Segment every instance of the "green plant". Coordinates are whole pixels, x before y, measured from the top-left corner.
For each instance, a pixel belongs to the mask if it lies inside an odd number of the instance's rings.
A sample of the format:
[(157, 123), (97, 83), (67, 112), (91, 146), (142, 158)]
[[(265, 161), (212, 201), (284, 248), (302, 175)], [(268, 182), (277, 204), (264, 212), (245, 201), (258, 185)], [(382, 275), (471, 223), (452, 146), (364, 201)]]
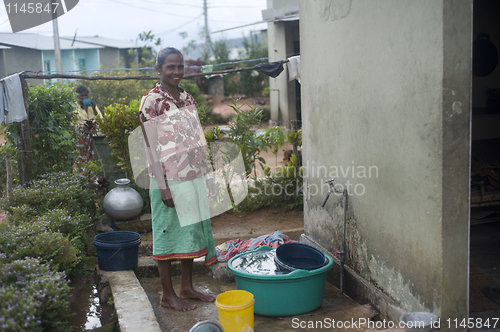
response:
[(233, 99), (231, 107), (236, 113), (236, 115), (230, 123), (230, 128), (228, 135), (231, 139), (241, 150), (244, 161), (247, 176), (249, 176), (253, 169), (255, 178), (256, 176), (256, 162), (259, 162), (263, 168), (266, 160), (259, 155), (262, 150), (266, 148), (267, 143), (262, 136), (257, 136), (255, 130), (253, 127), (261, 124), (262, 114), (262, 110), (256, 107), (251, 107), (247, 110), (242, 110), (240, 106), (237, 105), (235, 100)]
[[(249, 96), (261, 95), (268, 77), (259, 71), (244, 71), (239, 73), (239, 77), (241, 92)], [(250, 33), (250, 37), (243, 37), (243, 46), (244, 50), (240, 53), (240, 57), (247, 60), (268, 57), (267, 47), (264, 46), (260, 39), (259, 35), (256, 33)]]
[(269, 87), (264, 87), (262, 91), (262, 96), (264, 97), (268, 97), (270, 93), (270, 91)]
[(157, 47), (161, 45), (161, 38), (155, 36), (151, 30), (147, 32), (145, 31), (139, 34), (139, 39), (146, 43), (142, 48), (130, 49), (128, 53), (131, 56), (135, 56), (136, 60), (136, 66), (151, 67), (155, 66), (157, 53), (153, 47), (155, 46)]
[(72, 330), (68, 324), (68, 320), (71, 315), (69, 311), (69, 305), (70, 287), (64, 273), (52, 271), (48, 266), (35, 259), (31, 258), (9, 262), (5, 262), (5, 255), (0, 253), (0, 330), (7, 332), (22, 331), (48, 331), (63, 332)]
[[(65, 85), (61, 87), (57, 84), (44, 84), (46, 85), (34, 86), (29, 87), (28, 106), (28, 112), (32, 150), (33, 174), (34, 178), (42, 174), (57, 171), (71, 171), (78, 154), (76, 148), (76, 144), (78, 133), (75, 125), (77, 117), (75, 110), (75, 103), (76, 99), (74, 90)], [(13, 123), (6, 126), (5, 131), (10, 152), (15, 152), (17, 141), (21, 136), (20, 123)]]
[(13, 194), (10, 200), (4, 195), (0, 200), (0, 209), (6, 210), (12, 213), (18, 219), (29, 220), (34, 217), (44, 214), (47, 211), (58, 208), (67, 210), (71, 216), (82, 215), (87, 215), (91, 218), (95, 216), (96, 211), (95, 200), (95, 194), (84, 176), (76, 173), (57, 172), (55, 173), (50, 173), (39, 176), (39, 179), (25, 185), (21, 185), (13, 189)]
[(88, 216), (82, 215), (71, 216), (65, 209), (55, 209), (49, 211), (33, 220), (32, 225), (33, 227), (54, 232), (59, 232), (66, 236), (72, 243), (78, 251), (82, 253), (85, 252), (87, 239), (87, 235), (86, 231), (91, 225), (90, 219)]
[(132, 170), (128, 147), (128, 134), (141, 125), (139, 117), (139, 112), (140, 100), (132, 100), (129, 105), (124, 105), (116, 103), (105, 108), (105, 112), (102, 117), (97, 117), (97, 122), (102, 133), (106, 135), (106, 139), (113, 151), (113, 156), (119, 167), (126, 171), (127, 176), (132, 174)]
[(264, 131), (264, 139), (267, 144), (266, 148), (265, 146), (265, 150), (267, 153), (267, 147), (271, 148), (271, 151), (275, 154), (276, 160), (276, 166), (277, 164), (277, 156), (280, 148), (284, 145), (285, 141), (285, 137), (284, 128), (279, 126), (275, 126), (269, 128)]
[[(294, 153), (297, 157), (298, 155), (298, 149), (297, 147), (302, 145), (302, 130), (295, 131), (291, 130), (293, 131), (288, 132), (286, 136), (286, 138), (293, 146), (293, 155)], [(299, 165), (300, 163), (300, 158), (299, 160)]]
[[(103, 116), (106, 112), (106, 107), (116, 104), (129, 105), (135, 100), (139, 100), (154, 87), (158, 81), (152, 80), (100, 80), (80, 81), (79, 84), (85, 84), (91, 92), (91, 97), (102, 111), (104, 109)], [(182, 80), (180, 86), (193, 96), (199, 106), (205, 105), (205, 96), (200, 91), (197, 85), (187, 80)], [(135, 70), (127, 71), (111, 70), (113, 71), (99, 71), (93, 75), (106, 76), (129, 76), (152, 75), (156, 75), (154, 70), (147, 72)]]
[(13, 261), (17, 259), (23, 259), (27, 257), (33, 257), (38, 259), (44, 263), (50, 264), (52, 269), (61, 271), (65, 271), (69, 274), (79, 261), (79, 251), (73, 246), (72, 241), (61, 233), (50, 231), (48, 227), (45, 227), (39, 224), (33, 224), (26, 222), (20, 225), (9, 225), (0, 235), (0, 246), (7, 257), (7, 261)]

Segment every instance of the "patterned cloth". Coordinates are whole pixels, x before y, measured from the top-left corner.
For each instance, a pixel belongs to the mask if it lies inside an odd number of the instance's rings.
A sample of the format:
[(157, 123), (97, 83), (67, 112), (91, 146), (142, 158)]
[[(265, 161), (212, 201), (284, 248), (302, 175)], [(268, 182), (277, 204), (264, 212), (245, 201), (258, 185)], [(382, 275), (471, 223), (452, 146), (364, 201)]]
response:
[[(210, 219), (206, 219), (200, 222), (183, 227), (179, 221), (177, 208), (172, 208), (167, 206), (162, 202), (160, 193), (155, 179), (151, 178), (150, 193), (152, 216), (153, 246), (153, 260), (167, 260), (190, 259), (205, 256), (205, 265), (211, 265), (217, 261), (217, 257), (215, 253), (215, 246), (213, 238)], [(206, 191), (205, 178), (200, 178), (192, 181), (168, 181), (169, 186), (173, 187), (180, 186), (191, 186), (196, 189), (191, 191), (196, 197), (196, 192)], [(192, 214), (201, 214), (204, 212), (196, 210), (196, 205), (197, 197), (190, 198)], [(200, 220), (200, 216), (191, 216), (196, 220)]]
[(268, 246), (272, 248), (276, 248), (281, 245), (285, 243), (294, 243), (297, 241), (290, 240), (288, 236), (283, 234), (279, 231), (276, 231), (269, 234), (264, 235), (248, 240), (243, 240), (237, 239), (228, 241), (216, 247), (217, 256), (219, 261), (224, 262), (228, 262), (230, 259), (238, 254), (248, 251), (253, 250), (261, 246)]
[[(180, 87), (180, 100), (175, 100), (158, 82), (156, 87), (142, 98), (140, 109), (140, 118), (144, 126), (155, 126), (157, 136), (155, 143), (150, 142), (151, 146), (155, 148), (161, 164), (163, 171), (166, 180), (190, 180), (204, 176), (208, 169), (207, 159), (208, 161), (207, 147), (202, 128), (198, 117), (194, 98)], [(150, 169), (150, 177), (153, 174)]]

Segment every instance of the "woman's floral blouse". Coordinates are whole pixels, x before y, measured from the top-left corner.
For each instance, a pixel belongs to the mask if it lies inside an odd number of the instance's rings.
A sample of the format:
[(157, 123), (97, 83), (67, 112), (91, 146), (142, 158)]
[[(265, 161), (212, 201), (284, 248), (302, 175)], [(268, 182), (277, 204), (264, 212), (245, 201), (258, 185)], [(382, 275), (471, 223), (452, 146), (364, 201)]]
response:
[[(182, 181), (191, 180), (204, 176), (207, 172), (207, 146), (201, 124), (198, 118), (195, 101), (192, 96), (179, 87), (180, 99), (176, 100), (157, 83), (156, 87), (142, 98), (139, 114), (141, 122), (146, 126), (156, 126), (157, 138), (156, 144), (150, 141), (151, 146), (155, 147), (157, 156), (161, 163), (166, 180), (178, 180)], [(153, 174), (149, 169), (150, 177)]]

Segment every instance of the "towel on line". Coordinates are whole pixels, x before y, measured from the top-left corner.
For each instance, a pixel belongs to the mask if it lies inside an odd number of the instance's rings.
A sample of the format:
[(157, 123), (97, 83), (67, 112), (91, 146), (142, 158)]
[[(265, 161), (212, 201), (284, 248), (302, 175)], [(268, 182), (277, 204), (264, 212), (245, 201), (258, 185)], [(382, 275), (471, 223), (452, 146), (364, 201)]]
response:
[(295, 56), (287, 59), (289, 60), (288, 65), (289, 81), (291, 81), (295, 79), (300, 83), (300, 54), (299, 56)]
[(3, 99), (3, 101), (0, 105), (0, 117), (1, 123), (9, 124), (15, 122), (20, 122), (28, 118), (24, 102), (23, 93), (21, 84), (21, 80), (19, 74), (15, 74), (0, 80), (1, 85), (0, 99)]

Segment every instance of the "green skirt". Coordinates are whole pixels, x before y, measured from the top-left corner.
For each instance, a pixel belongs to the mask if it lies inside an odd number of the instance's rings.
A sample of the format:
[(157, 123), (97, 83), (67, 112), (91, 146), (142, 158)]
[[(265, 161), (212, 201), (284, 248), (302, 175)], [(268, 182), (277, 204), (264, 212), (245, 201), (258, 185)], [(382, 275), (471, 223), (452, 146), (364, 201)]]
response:
[(194, 222), (183, 227), (179, 220), (177, 209), (166, 206), (161, 199), (161, 197), (156, 180), (152, 178), (150, 182), (150, 193), (152, 216), (153, 246), (153, 260), (167, 260), (190, 259), (205, 256), (205, 265), (209, 265), (213, 263), (217, 260), (211, 226), (211, 222), (209, 218), (201, 220), (206, 214), (205, 208), (208, 206), (206, 200), (206, 182), (205, 178), (200, 178), (189, 181), (167, 181), (174, 197), (181, 197), (175, 193), (182, 193), (182, 199), (177, 204), (189, 207), (191, 211), (190, 216)]

